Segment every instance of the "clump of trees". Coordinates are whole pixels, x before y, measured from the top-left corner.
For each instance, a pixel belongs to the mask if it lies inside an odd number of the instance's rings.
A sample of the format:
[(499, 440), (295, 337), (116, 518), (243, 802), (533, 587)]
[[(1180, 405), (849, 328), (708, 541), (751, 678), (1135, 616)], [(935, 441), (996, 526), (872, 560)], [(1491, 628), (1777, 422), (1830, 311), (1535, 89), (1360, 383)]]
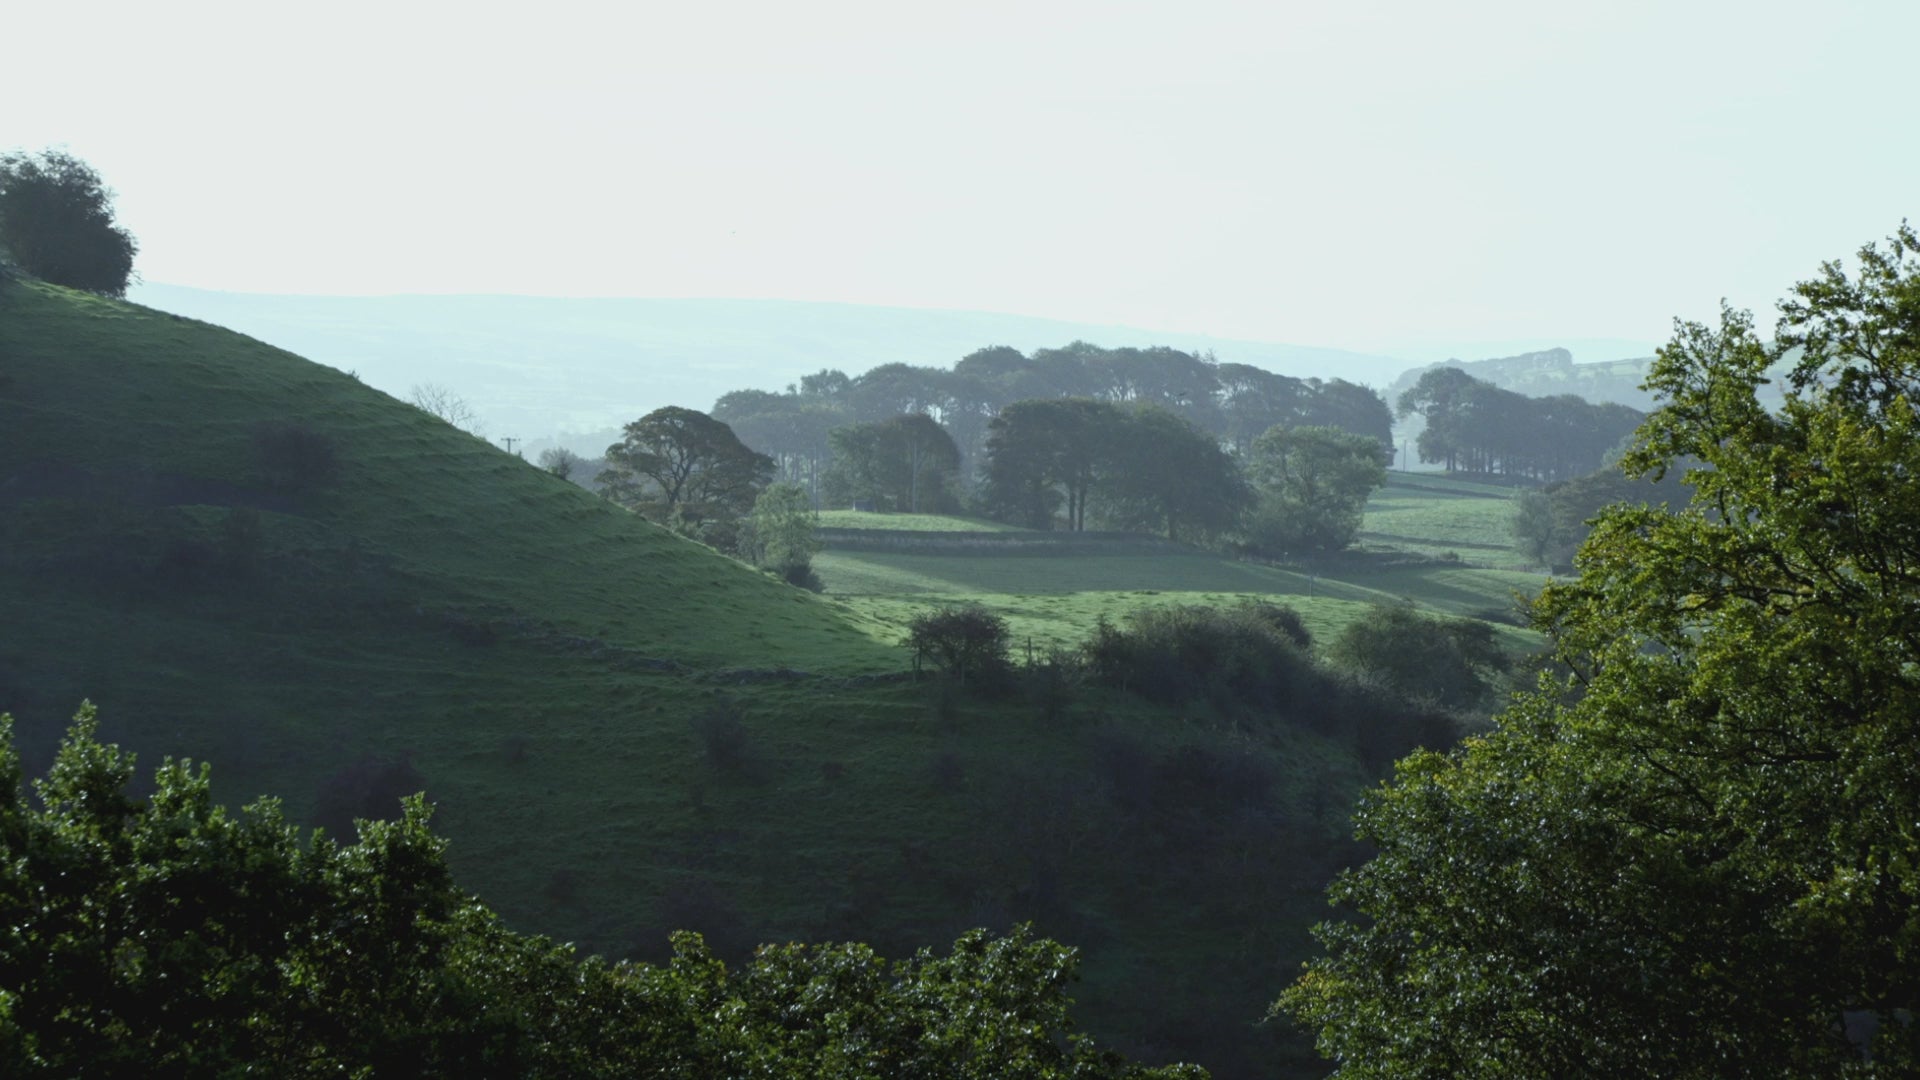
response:
[(1253, 441), (1246, 458), (1247, 473), (1257, 495), (1243, 527), (1248, 548), (1268, 556), (1336, 551), (1349, 546), (1358, 535), (1367, 498), (1386, 481), (1384, 448), (1376, 441), (1331, 427), (1275, 427)]
[(169, 759), (155, 772), (150, 796), (132, 795), (133, 760), (99, 739), (91, 708), (82, 709), (46, 777), (27, 785), (7, 717), (0, 716), (0, 1052), (0, 1073), (23, 1078), (87, 1075), (346, 1075), (588, 1077), (835, 1076), (1137, 1080), (1204, 1077), (1197, 1067), (1135, 1067), (1073, 1030), (1066, 991), (1075, 977), (1076, 952), (1019, 928), (1003, 936), (970, 931), (944, 956), (926, 950), (894, 964), (860, 944), (763, 946), (745, 966), (729, 971), (695, 934), (675, 934), (673, 959), (663, 967), (579, 957), (571, 947), (515, 933), (454, 884), (425, 802), (411, 797), (398, 821), (358, 823), (356, 839), (301, 835), (268, 799), (231, 814), (212, 799), (209, 770)]
[(1029, 527), (1050, 527), (1063, 504), (1069, 529), (1085, 529), (1090, 507), (1096, 520), (1113, 528), (1160, 531), (1170, 539), (1195, 539), (1232, 530), (1251, 496), (1239, 468), (1218, 441), (1166, 409), (1154, 406), (1128, 407), (1087, 399), (1018, 402), (989, 423), (981, 506), (992, 516)]
[[(1831, 262), (1784, 301), (1774, 342), (1761, 340), (1748, 313), (1724, 309), (1717, 326), (1682, 323), (1647, 377), (1662, 402), (1621, 464), (1629, 476), (1655, 479), (1682, 467), (1695, 499), (1677, 511), (1622, 505), (1602, 512), (1580, 551), (1578, 580), (1547, 588), (1534, 610), (1567, 674), (1514, 701), (1494, 730), (1449, 755), (1419, 754), (1400, 764), (1395, 782), (1365, 800), (1358, 825), (1379, 854), (1335, 883), (1333, 896), (1362, 916), (1319, 929), (1327, 950), (1282, 997), (1280, 1006), (1314, 1028), (1339, 1077), (1495, 1076), (1908, 1076), (1920, 1065), (1915, 927), (1920, 925), (1920, 772), (1912, 767), (1920, 726), (1920, 491), (1910, 481), (1920, 468), (1920, 236), (1904, 225), (1887, 245), (1863, 248), (1857, 272)], [(1758, 392), (1776, 363), (1789, 369), (1784, 407), (1768, 410)]]
[(1446, 618), (1424, 614), (1410, 604), (1380, 604), (1346, 625), (1327, 647), (1327, 658), (1337, 667), (1374, 679), (1404, 698), (1458, 713), (1469, 713), (1486, 705), (1501, 686), (1511, 663), (1496, 639), (1494, 625), (1475, 619)]
[(1645, 476), (1630, 476), (1615, 463), (1587, 475), (1552, 483), (1541, 489), (1517, 495), (1512, 529), (1516, 550), (1537, 564), (1556, 571), (1571, 571), (1576, 552), (1590, 533), (1590, 524), (1605, 508), (1618, 504), (1662, 507), (1689, 502), (1690, 493), (1673, 477), (1659, 483)]
[(1443, 464), (1446, 468), (1543, 480), (1566, 479), (1594, 471), (1646, 417), (1640, 411), (1615, 403), (1592, 404), (1575, 395), (1531, 397), (1506, 390), (1454, 367), (1428, 369), (1413, 387), (1402, 393), (1395, 405), (1398, 416), (1421, 415), (1426, 423), (1415, 443), (1421, 462)]
[(952, 437), (926, 413), (905, 413), (885, 420), (835, 428), (827, 436), (833, 459), (822, 480), (827, 501), (843, 506), (860, 503), (908, 513), (951, 513), (959, 508), (957, 488), (961, 455)]
[(1229, 448), (1242, 453), (1256, 436), (1274, 426), (1331, 426), (1389, 443), (1393, 418), (1384, 400), (1372, 390), (1341, 380), (1298, 379), (1167, 348), (1109, 349), (1078, 341), (1059, 349), (1038, 349), (1030, 355), (1002, 346), (979, 349), (949, 369), (884, 364), (855, 378), (829, 369), (805, 377), (782, 393), (743, 389), (722, 396), (712, 414), (733, 427), (747, 444), (775, 459), (783, 479), (806, 486), (814, 494), (835, 456), (830, 434), (837, 428), (884, 422), (903, 415), (924, 414), (951, 436), (959, 457), (957, 474), (963, 488), (981, 471), (990, 422), (1015, 403), (1079, 398), (1124, 407), (1154, 405), (1169, 411)]
[(17, 151), (0, 154), (0, 275), (8, 263), (25, 273), (51, 283), (114, 297), (123, 297), (133, 274), (133, 262), (139, 247), (133, 235), (114, 221), (113, 193), (89, 164), (64, 151), (51, 149), (36, 153)]
[(1164, 703), (1206, 698), (1224, 705), (1249, 705), (1284, 711), (1293, 703), (1302, 687), (1316, 675), (1307, 645), (1310, 639), (1296, 612), (1277, 605), (1249, 602), (1226, 608), (1197, 605), (1144, 606), (1128, 615), (1121, 626), (1101, 620), (1083, 648), (1092, 679)]

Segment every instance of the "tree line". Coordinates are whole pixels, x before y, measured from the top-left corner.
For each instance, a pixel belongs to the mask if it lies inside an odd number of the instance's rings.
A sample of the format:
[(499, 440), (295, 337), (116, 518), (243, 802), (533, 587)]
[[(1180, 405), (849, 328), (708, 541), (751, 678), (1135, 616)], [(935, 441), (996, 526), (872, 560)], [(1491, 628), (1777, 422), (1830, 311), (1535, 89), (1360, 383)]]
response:
[(1548, 481), (1567, 479), (1593, 472), (1646, 418), (1640, 411), (1615, 403), (1591, 403), (1575, 395), (1529, 397), (1503, 388), (1451, 366), (1429, 370), (1394, 403), (1399, 418), (1418, 414), (1426, 423), (1415, 443), (1421, 461), (1460, 470)]
[[(1177, 413), (1158, 405), (1069, 398), (1013, 402), (987, 422), (979, 484), (967, 491), (959, 482), (960, 453), (952, 436), (927, 413), (907, 413), (877, 422), (846, 424), (826, 433), (833, 455), (820, 482), (831, 504), (941, 513), (967, 510), (1024, 527), (1155, 532), (1178, 542), (1217, 543), (1271, 556), (1337, 550), (1356, 537), (1366, 499), (1385, 480), (1385, 447), (1373, 437), (1322, 426), (1269, 428), (1238, 454)], [(597, 480), (603, 494), (671, 528), (735, 553), (764, 534), (760, 504), (773, 491), (788, 518), (812, 513), (805, 490), (793, 483), (772, 483), (783, 472), (775, 458), (751, 448), (722, 421), (693, 410), (666, 406), (627, 426), (622, 441), (609, 447)], [(555, 459), (552, 469), (571, 472), (576, 464)]]
[(745, 443), (775, 459), (783, 478), (814, 490), (835, 455), (830, 432), (849, 425), (881, 423), (903, 415), (925, 414), (952, 437), (959, 476), (969, 480), (979, 469), (992, 420), (1015, 402), (1078, 398), (1118, 405), (1158, 405), (1232, 448), (1243, 450), (1272, 426), (1330, 426), (1390, 443), (1393, 418), (1383, 399), (1371, 389), (1340, 379), (1300, 379), (1165, 347), (1108, 349), (1077, 341), (1061, 348), (1035, 350), (1030, 356), (1004, 345), (978, 349), (948, 369), (892, 363), (854, 377), (830, 368), (805, 377), (782, 392), (739, 390), (721, 396), (711, 414), (731, 426)]

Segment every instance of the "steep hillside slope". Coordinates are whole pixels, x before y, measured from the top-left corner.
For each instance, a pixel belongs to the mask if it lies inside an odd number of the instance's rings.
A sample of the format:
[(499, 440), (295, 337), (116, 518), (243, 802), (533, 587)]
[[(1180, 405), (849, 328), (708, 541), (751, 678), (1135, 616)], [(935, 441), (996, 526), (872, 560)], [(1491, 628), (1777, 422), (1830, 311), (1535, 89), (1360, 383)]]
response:
[[(269, 534), (297, 531), (350, 550), (419, 585), (420, 598), (480, 620), (536, 620), (560, 633), (601, 638), (613, 646), (697, 666), (728, 665), (749, 651), (767, 666), (868, 670), (892, 665), (882, 650), (829, 605), (666, 532), (344, 375), (219, 328), (123, 304), (28, 285), (12, 292), (0, 314), (7, 422), (0, 430), (0, 503), (17, 505), (62, 492), (149, 508), (200, 506), (251, 509)], [(325, 478), (286, 477), (303, 430), (335, 460)], [(275, 439), (296, 443), (291, 462), (276, 461)]]

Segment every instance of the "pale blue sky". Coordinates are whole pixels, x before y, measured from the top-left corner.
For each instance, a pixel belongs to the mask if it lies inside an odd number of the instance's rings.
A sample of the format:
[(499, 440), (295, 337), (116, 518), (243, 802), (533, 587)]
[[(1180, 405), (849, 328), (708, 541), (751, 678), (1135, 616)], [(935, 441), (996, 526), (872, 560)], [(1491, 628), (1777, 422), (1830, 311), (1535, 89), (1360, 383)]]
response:
[(1665, 339), (1672, 316), (1710, 317), (1720, 296), (1764, 310), (1794, 281), (1920, 213), (1920, 145), (1911, 51), (1920, 38), (1920, 2), (1507, 4), (1502, 2), (866, 3), (222, 3), (34, 4), (9, 13), (0, 146), (63, 144), (94, 163), (117, 189), (147, 280), (217, 289), (301, 293), (485, 292), (588, 296), (780, 298), (998, 311), (1387, 352), (1440, 341)]

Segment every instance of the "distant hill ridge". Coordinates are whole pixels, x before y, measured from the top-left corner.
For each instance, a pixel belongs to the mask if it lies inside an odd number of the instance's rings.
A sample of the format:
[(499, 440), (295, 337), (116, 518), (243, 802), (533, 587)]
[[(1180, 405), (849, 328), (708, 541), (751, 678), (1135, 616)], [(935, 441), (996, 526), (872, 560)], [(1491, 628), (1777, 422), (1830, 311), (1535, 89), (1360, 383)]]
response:
[(1390, 406), (1427, 371), (1451, 366), (1504, 389), (1532, 397), (1573, 394), (1593, 403), (1612, 402), (1647, 411), (1654, 407), (1653, 396), (1640, 388), (1652, 363), (1652, 356), (1590, 363), (1576, 363), (1571, 352), (1563, 347), (1472, 361), (1453, 359), (1406, 370), (1387, 387), (1386, 394)]
[(993, 313), (766, 300), (672, 299), (587, 299), (498, 296), (319, 297), (216, 292), (165, 285), (142, 285), (130, 297), (149, 306), (227, 326), (329, 366), (355, 372), (368, 384), (404, 398), (415, 383), (445, 384), (475, 407), (489, 436), (515, 436), (534, 448), (559, 433), (593, 434), (571, 449), (596, 454), (606, 445), (605, 432), (665, 404), (708, 410), (723, 393), (744, 388), (779, 390), (801, 376), (828, 366), (854, 374), (891, 362), (947, 367), (977, 348), (1003, 344), (1025, 351), (1083, 340), (1107, 347), (1163, 345), (1298, 377), (1343, 378), (1380, 387), (1406, 367), (1403, 360), (1351, 351)]

